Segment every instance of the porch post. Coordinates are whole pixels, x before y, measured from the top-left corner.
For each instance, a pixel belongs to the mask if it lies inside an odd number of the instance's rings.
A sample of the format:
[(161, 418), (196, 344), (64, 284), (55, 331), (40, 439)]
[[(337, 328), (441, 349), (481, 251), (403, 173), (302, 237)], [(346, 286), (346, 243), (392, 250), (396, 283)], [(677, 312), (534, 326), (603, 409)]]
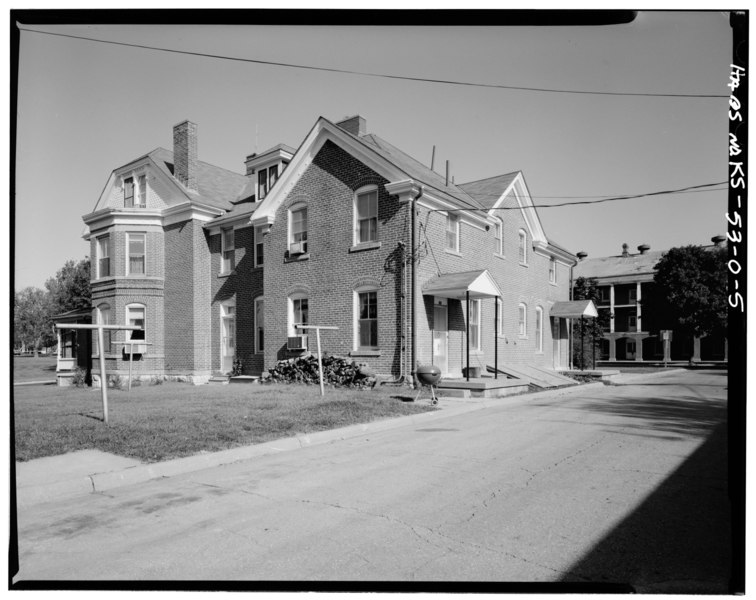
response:
[(584, 353), (584, 317), (581, 316), (580, 320), (581, 342), (581, 358), (580, 362), (581, 370), (582, 372), (584, 369), (585, 356)]
[(500, 297), (494, 297), (495, 307), (495, 324), (494, 331), (495, 345), (494, 343), (495, 351), (495, 365), (494, 378), (497, 379), (498, 377), (498, 317), (498, 308)]
[(466, 370), (466, 378), (469, 383), (470, 376), (470, 338), (469, 333), (470, 327), (470, 309), (469, 288), (466, 292), (466, 312), (467, 310), (466, 319), (467, 324), (466, 327)]

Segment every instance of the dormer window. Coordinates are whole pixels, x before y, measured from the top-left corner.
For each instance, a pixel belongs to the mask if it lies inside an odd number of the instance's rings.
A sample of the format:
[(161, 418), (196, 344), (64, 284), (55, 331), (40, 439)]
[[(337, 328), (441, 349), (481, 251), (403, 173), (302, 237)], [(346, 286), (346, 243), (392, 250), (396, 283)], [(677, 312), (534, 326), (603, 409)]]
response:
[(135, 207), (142, 208), (146, 207), (147, 193), (146, 175), (139, 175), (135, 182), (135, 177), (125, 178), (123, 183), (124, 199), (124, 206), (127, 208), (133, 208)]
[(258, 175), (258, 187), (257, 200), (259, 201), (264, 199), (267, 195), (269, 191), (278, 179), (278, 164), (265, 168), (259, 169), (257, 173)]

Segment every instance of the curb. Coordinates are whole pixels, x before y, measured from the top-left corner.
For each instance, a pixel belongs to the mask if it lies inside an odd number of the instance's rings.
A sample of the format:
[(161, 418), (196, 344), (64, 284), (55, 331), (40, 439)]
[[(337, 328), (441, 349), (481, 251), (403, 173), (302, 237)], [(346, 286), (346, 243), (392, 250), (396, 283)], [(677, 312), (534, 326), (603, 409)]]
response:
[(434, 411), (376, 421), (276, 440), (259, 444), (149, 464), (139, 465), (121, 470), (94, 474), (49, 485), (30, 486), (16, 490), (18, 507), (26, 507), (54, 500), (65, 499), (95, 493), (100, 493), (117, 488), (146, 482), (154, 479), (165, 478), (245, 461), (264, 456), (358, 437), (367, 433), (376, 433), (459, 415), (486, 408), (501, 406), (509, 402), (562, 396), (604, 387), (603, 383), (597, 382), (531, 393), (494, 398), (465, 399), (452, 406)]
[(46, 380), (45, 381), (41, 381), (19, 382), (14, 382), (14, 387), (18, 386), (22, 386), (45, 385), (55, 385), (57, 382), (54, 380)]

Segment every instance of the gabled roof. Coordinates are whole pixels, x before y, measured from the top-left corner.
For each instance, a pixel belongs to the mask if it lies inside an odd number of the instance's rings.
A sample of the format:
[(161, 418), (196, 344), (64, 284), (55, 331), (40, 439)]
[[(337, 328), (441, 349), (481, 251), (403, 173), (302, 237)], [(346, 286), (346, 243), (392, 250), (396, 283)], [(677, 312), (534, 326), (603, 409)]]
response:
[(574, 269), (574, 277), (598, 278), (649, 275), (654, 273), (655, 267), (665, 251), (648, 251), (643, 254), (633, 254), (594, 258), (588, 258), (578, 262)]
[(488, 209), (493, 207), (505, 191), (512, 183), (520, 172), (516, 171), (510, 173), (496, 176), (477, 181), (460, 184), (459, 187), (483, 206)]
[(373, 150), (397, 166), (415, 181), (422, 183), (444, 193), (452, 199), (466, 206), (482, 209), (486, 207), (479, 202), (464, 190), (451, 182), (447, 183), (445, 177), (437, 173), (375, 134), (367, 134), (363, 136), (356, 136), (347, 132), (354, 137), (371, 146)]
[(468, 292), (471, 298), (501, 297), (502, 293), (496, 282), (487, 270), (461, 272), (438, 275), (426, 283), (422, 289), (422, 294), (454, 299), (465, 298)]
[(549, 316), (553, 317), (568, 318), (580, 318), (584, 317), (595, 318), (598, 316), (598, 311), (592, 300), (576, 300), (574, 301), (560, 301), (554, 303), (549, 312)]
[[(197, 165), (198, 201), (217, 208), (228, 210), (232, 208), (232, 202), (245, 198), (243, 194), (249, 181), (246, 176), (198, 160)], [(191, 193), (173, 177), (173, 152), (162, 148), (157, 148), (145, 156), (152, 159), (161, 171), (166, 174), (191, 197)]]

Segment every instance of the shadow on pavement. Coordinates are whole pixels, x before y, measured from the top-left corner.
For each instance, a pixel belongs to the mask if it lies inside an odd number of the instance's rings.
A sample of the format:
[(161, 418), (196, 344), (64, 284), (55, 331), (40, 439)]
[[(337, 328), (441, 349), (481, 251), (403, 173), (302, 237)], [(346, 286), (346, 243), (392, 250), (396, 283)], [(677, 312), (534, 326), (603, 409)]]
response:
[[(716, 427), (706, 441), (635, 510), (570, 569), (565, 582), (582, 580), (600, 583), (629, 584), (639, 593), (718, 594), (730, 593), (730, 579), (732, 570), (731, 513), (728, 497), (727, 460), (727, 425), (723, 423)], [(666, 425), (667, 407), (661, 403), (649, 413)], [(699, 421), (693, 427), (703, 427), (709, 418), (692, 410), (688, 414)], [(631, 410), (640, 410), (636, 405)]]

